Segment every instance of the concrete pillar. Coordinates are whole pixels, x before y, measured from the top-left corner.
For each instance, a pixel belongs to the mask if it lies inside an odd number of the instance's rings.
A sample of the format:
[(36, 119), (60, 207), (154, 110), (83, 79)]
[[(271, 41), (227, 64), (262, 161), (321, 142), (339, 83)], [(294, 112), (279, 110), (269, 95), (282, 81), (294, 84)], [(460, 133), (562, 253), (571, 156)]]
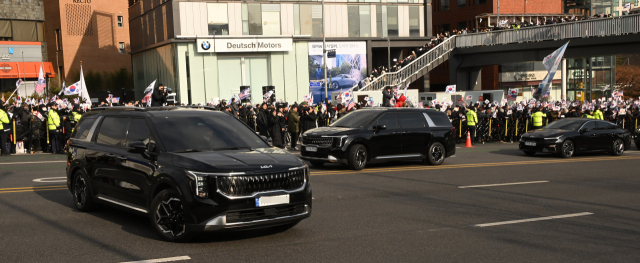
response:
[(567, 81), (566, 62), (566, 58), (563, 58), (562, 60), (561, 81), (561, 86), (562, 92), (561, 94), (562, 100), (566, 100), (567, 90)]

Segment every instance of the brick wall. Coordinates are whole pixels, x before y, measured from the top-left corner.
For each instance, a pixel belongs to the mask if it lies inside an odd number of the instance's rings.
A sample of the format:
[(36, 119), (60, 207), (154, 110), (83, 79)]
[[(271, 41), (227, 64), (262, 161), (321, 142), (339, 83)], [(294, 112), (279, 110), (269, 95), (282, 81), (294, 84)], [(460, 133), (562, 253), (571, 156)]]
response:
[(0, 19), (10, 19), (31, 20), (44, 21), (45, 17), (43, 5), (43, 0), (0, 0)]
[[(526, 0), (526, 13), (531, 14), (555, 14), (562, 13), (562, 1), (556, 0)], [(525, 0), (501, 0), (500, 3), (500, 14), (525, 14)], [(492, 0), (495, 2), (494, 7), (493, 13), (497, 13), (497, 0)]]

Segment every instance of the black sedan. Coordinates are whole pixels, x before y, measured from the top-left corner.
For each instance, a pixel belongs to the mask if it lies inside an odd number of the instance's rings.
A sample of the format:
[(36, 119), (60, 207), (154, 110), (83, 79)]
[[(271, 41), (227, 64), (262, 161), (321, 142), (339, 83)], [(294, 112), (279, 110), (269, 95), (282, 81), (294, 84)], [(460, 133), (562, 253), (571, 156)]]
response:
[(442, 164), (447, 157), (455, 154), (455, 134), (451, 123), (445, 113), (432, 110), (412, 108), (377, 108), (358, 110), (348, 114), (329, 126), (310, 130), (303, 134), (302, 141), (301, 158), (308, 161), (315, 166), (320, 166), (326, 163), (339, 163), (348, 164), (351, 169), (361, 170), (369, 163), (399, 160), (421, 160), (425, 163), (435, 165)]
[(519, 147), (526, 154), (531, 156), (538, 152), (555, 153), (564, 158), (568, 158), (572, 156), (576, 153), (585, 152), (607, 152), (613, 155), (618, 156), (630, 148), (631, 141), (631, 137), (629, 132), (620, 128), (614, 124), (605, 121), (581, 118), (570, 118), (553, 122), (544, 128), (530, 131), (523, 135), (520, 140)]

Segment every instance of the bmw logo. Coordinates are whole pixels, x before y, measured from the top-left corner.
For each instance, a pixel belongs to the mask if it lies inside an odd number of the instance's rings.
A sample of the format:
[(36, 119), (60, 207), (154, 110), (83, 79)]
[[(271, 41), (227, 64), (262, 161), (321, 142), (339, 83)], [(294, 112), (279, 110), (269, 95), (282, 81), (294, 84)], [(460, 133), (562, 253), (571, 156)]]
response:
[(205, 50), (209, 50), (211, 46), (209, 42), (207, 41), (203, 41), (201, 45), (202, 49)]

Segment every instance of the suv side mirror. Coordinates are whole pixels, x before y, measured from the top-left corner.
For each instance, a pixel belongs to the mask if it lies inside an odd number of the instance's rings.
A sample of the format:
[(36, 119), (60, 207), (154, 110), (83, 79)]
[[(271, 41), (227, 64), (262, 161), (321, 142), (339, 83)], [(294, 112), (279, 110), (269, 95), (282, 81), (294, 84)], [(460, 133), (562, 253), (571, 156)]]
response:
[(378, 125), (374, 126), (374, 128), (376, 131), (385, 130), (387, 128), (386, 125), (382, 124), (384, 125)]
[(138, 141), (136, 142), (132, 142), (128, 144), (128, 148), (127, 151), (131, 153), (136, 153), (141, 154), (146, 152), (147, 150), (147, 146), (142, 142)]

